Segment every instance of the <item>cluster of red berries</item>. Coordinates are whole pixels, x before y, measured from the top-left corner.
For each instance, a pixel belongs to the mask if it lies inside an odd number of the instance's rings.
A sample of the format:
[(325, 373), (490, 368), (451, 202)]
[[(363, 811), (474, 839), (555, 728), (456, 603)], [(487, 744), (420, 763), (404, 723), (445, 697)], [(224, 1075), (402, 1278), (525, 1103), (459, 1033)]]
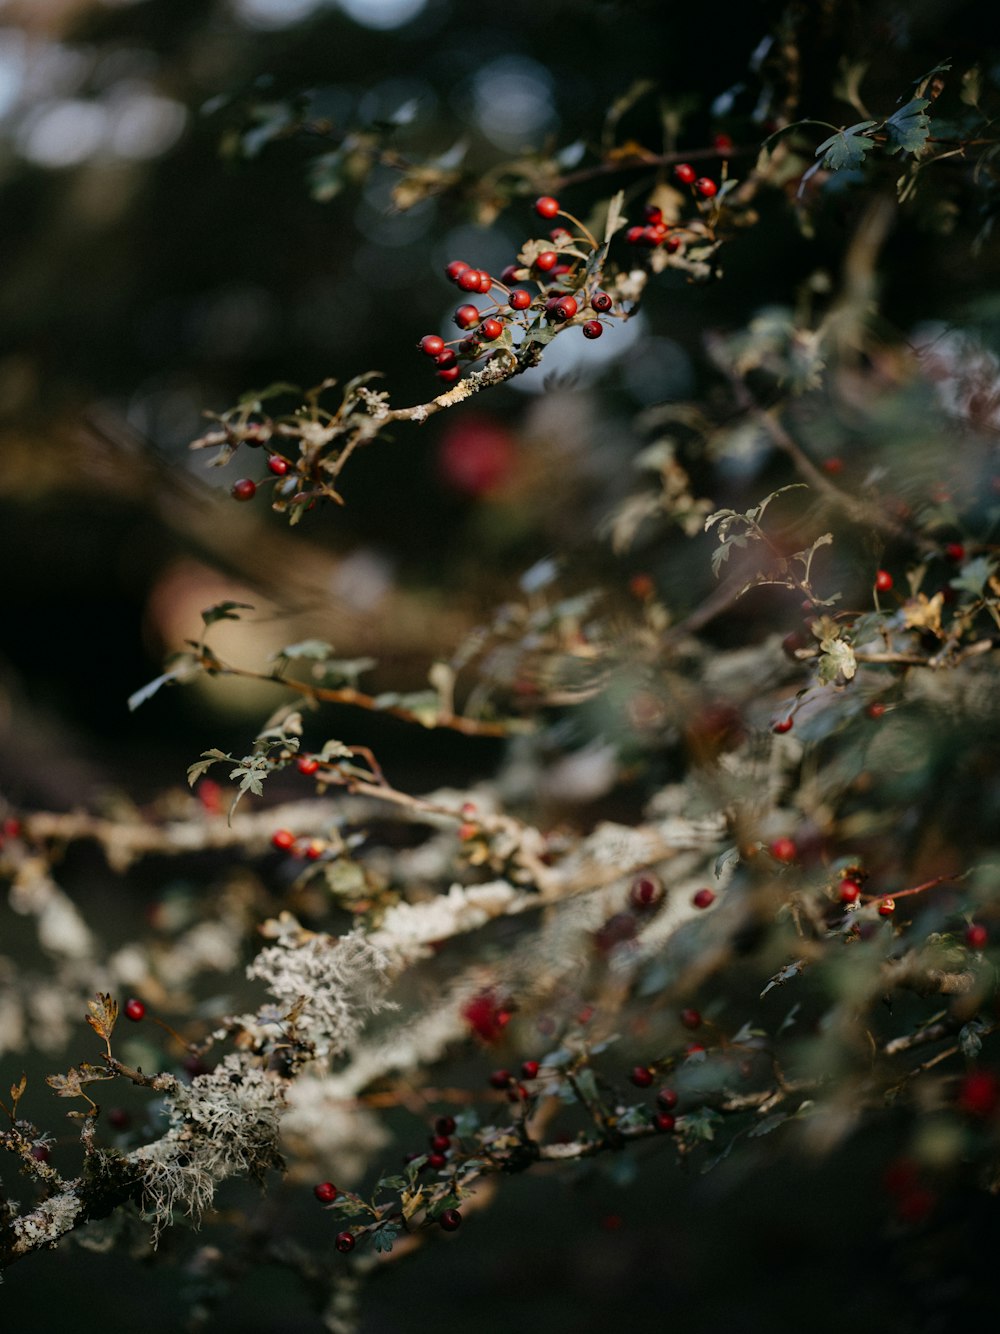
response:
[[(488, 296), (495, 294), (492, 305), (484, 308), (470, 303), (458, 306), (452, 319), (465, 336), (449, 344), (437, 334), (427, 334), (419, 340), (418, 349), (434, 362), (437, 378), (447, 385), (455, 384), (461, 373), (460, 361), (470, 365), (485, 355), (513, 327), (527, 330), (534, 319), (540, 316), (550, 322), (566, 324), (585, 311), (588, 304), (597, 315), (610, 313), (613, 299), (601, 290), (583, 294), (574, 282), (574, 264), (561, 262), (559, 250), (543, 249), (537, 253), (530, 267), (508, 265), (498, 278), (457, 258), (445, 266), (445, 276), (466, 294)], [(557, 199), (544, 195), (535, 201), (535, 212), (549, 221), (562, 212)], [(601, 336), (604, 327), (598, 318), (590, 318), (581, 323), (584, 336), (593, 340)], [(563, 226), (550, 231), (550, 239), (557, 244), (572, 237)], [(535, 296), (519, 283), (531, 280), (540, 290)], [(557, 286), (571, 290), (554, 290)]]
[[(642, 224), (634, 225), (626, 230), (625, 239), (629, 244), (653, 249), (662, 247), (667, 253), (677, 253), (684, 244), (683, 233), (686, 229), (666, 222), (661, 208), (653, 204), (647, 204), (644, 209), (644, 220)], [(710, 200), (718, 194), (718, 185), (709, 177), (697, 177), (694, 169), (690, 164), (682, 163), (675, 166), (674, 175), (679, 182), (690, 187), (695, 195), (702, 200)]]
[[(231, 494), (237, 501), (248, 502), (255, 497), (259, 484), (250, 478), (242, 478), (234, 482), (231, 488)], [(275, 453), (268, 456), (266, 466), (273, 476), (279, 479), (284, 478), (292, 465), (284, 456)]]
[(300, 838), (293, 834), (290, 830), (282, 828), (275, 831), (271, 838), (271, 844), (277, 850), (290, 853), (295, 857), (315, 861), (320, 859), (327, 850), (329, 846), (325, 840), (316, 837)]

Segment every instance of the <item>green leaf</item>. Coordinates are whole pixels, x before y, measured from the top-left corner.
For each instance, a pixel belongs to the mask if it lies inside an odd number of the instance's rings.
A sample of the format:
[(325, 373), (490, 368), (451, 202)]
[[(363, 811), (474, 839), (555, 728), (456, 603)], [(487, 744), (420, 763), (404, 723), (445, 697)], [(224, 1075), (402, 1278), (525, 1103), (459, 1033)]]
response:
[(916, 154), (922, 151), (930, 134), (931, 122), (924, 110), (929, 104), (929, 99), (918, 97), (912, 99), (886, 120), (884, 127), (888, 141), (884, 150), (891, 155), (901, 151)]
[(271, 660), (276, 661), (283, 658), (292, 659), (307, 658), (317, 660), (324, 660), (330, 657), (334, 651), (332, 646), (325, 641), (317, 639), (308, 639), (283, 648), (278, 652), (272, 655)]
[(747, 1133), (750, 1138), (756, 1138), (768, 1135), (789, 1119), (788, 1113), (778, 1112), (768, 1116), (750, 1128)]
[(190, 680), (202, 670), (200, 660), (191, 654), (177, 654), (172, 660), (173, 664), (167, 671), (129, 696), (127, 703), (130, 712), (135, 710), (155, 694), (162, 686), (175, 682), (183, 683)]
[(240, 407), (258, 408), (266, 400), (284, 395), (290, 395), (301, 396), (301, 387), (286, 381), (278, 381), (270, 384), (263, 389), (246, 391), (237, 401)]
[(189, 766), (187, 770), (187, 777), (190, 787), (215, 763), (222, 760), (233, 761), (232, 755), (213, 749), (202, 753), (202, 759)]
[(242, 610), (254, 610), (253, 605), (230, 600), (226, 600), (216, 604), (202, 611), (201, 615), (206, 629), (214, 623), (224, 620), (236, 620), (240, 619), (238, 612)]
[(372, 1236), (373, 1245), (376, 1251), (382, 1253), (391, 1253), (395, 1241), (398, 1237), (400, 1229), (396, 1224), (385, 1224), (374, 1232)]
[(873, 141), (863, 135), (878, 123), (873, 120), (866, 120), (838, 132), (821, 143), (815, 151), (815, 156), (820, 159), (820, 165), (834, 171), (846, 168), (856, 168), (860, 166), (873, 146)]
[(840, 676), (847, 680), (853, 679), (858, 669), (853, 647), (844, 640), (836, 637), (828, 637), (821, 642), (821, 656), (818, 663), (818, 679), (824, 684), (830, 684)]
[(993, 572), (994, 563), (989, 556), (980, 556), (964, 564), (959, 574), (949, 581), (951, 587), (959, 591), (967, 592), (976, 598), (980, 595), (987, 580)]

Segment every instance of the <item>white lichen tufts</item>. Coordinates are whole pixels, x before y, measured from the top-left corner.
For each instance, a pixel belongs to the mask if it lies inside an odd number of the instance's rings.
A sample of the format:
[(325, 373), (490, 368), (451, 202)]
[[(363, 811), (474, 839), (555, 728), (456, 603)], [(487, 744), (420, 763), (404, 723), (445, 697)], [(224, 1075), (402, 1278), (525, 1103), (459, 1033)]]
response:
[(54, 1245), (59, 1238), (72, 1229), (75, 1224), (82, 1207), (79, 1197), (68, 1189), (52, 1196), (29, 1213), (12, 1219), (11, 1226), (15, 1238), (12, 1250), (14, 1255), (24, 1254), (46, 1245)]
[(293, 918), (287, 917), (288, 929), (281, 932), (276, 943), (262, 950), (248, 969), (248, 977), (262, 979), (285, 1011), (295, 1014), (296, 1036), (308, 1044), (317, 1058), (341, 1054), (352, 1045), (369, 1015), (393, 1006), (385, 998), (390, 968), (388, 956), (355, 931), (339, 938), (303, 932)]
[(283, 1166), (278, 1146), (279, 1122), (285, 1106), (286, 1083), (283, 1079), (257, 1067), (247, 1055), (230, 1054), (210, 1073), (196, 1077), (189, 1086), (181, 1086), (165, 1100), (171, 1126), (157, 1143), (135, 1151), (134, 1160), (144, 1173), (143, 1208), (154, 1224), (154, 1243), (163, 1227), (170, 1223), (175, 1210), (184, 1212), (196, 1225), (213, 1200), (216, 1186), (231, 1175), (248, 1175), (259, 1180), (268, 1169)]

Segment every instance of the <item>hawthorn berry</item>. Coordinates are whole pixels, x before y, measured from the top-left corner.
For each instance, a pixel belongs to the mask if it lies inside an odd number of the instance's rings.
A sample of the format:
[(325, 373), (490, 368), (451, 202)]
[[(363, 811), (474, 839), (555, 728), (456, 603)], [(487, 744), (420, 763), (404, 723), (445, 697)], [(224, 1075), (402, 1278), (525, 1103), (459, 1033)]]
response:
[(50, 1151), (47, 1145), (39, 1143), (32, 1146), (31, 1151), (31, 1157), (36, 1161), (42, 1163), (48, 1163), (50, 1156)]
[(479, 270), (473, 268), (469, 268), (462, 271), (459, 275), (456, 281), (457, 285), (461, 290), (471, 292), (478, 292), (480, 288), (480, 281), (481, 275)]
[(655, 225), (663, 223), (663, 215), (661, 207), (648, 203), (644, 207), (644, 216), (647, 224)]
[(695, 907), (699, 909), (706, 909), (715, 901), (716, 895), (711, 888), (702, 888), (695, 893), (692, 898), (692, 902)]
[(557, 242), (571, 238), (571, 233), (564, 227), (558, 226), (550, 230), (549, 237), (553, 242)]
[(969, 947), (978, 951), (983, 949), (989, 941), (989, 933), (987, 928), (983, 925), (979, 923), (972, 923), (968, 927), (965, 933), (965, 941)]
[(675, 253), (681, 249), (683, 243), (680, 237), (674, 236), (668, 236), (664, 242), (664, 247), (668, 253)]
[(958, 1088), (957, 1102), (959, 1109), (971, 1115), (984, 1118), (990, 1116), (1000, 1103), (1000, 1081), (991, 1070), (972, 1070), (962, 1080)]
[(654, 1075), (652, 1071), (647, 1067), (638, 1065), (633, 1067), (628, 1076), (631, 1083), (637, 1087), (644, 1088), (648, 1087), (653, 1083)]
[(514, 1103), (527, 1101), (529, 1097), (528, 1091), (523, 1084), (518, 1084), (508, 1089), (507, 1094), (507, 1098), (509, 1102)]
[(489, 1084), (494, 1088), (500, 1090), (505, 1089), (509, 1086), (511, 1079), (511, 1075), (509, 1071), (505, 1069), (498, 1069), (491, 1073), (488, 1079)]
[(427, 1166), (433, 1170), (440, 1170), (446, 1166), (447, 1162), (445, 1154), (438, 1152), (431, 1152), (427, 1158)]
[(461, 340), (458, 346), (458, 351), (464, 355), (469, 356), (478, 355), (480, 347), (479, 340), (472, 335)]
[(289, 464), (281, 455), (270, 455), (267, 460), (267, 467), (273, 474), (279, 477), (287, 475)]
[(538, 1061), (534, 1060), (527, 1060), (522, 1063), (521, 1070), (521, 1077), (530, 1080), (535, 1079), (538, 1075), (540, 1066)]
[(493, 280), (490, 274), (484, 271), (479, 271), (479, 277), (478, 292), (485, 295), (489, 293), (493, 285)]
[(355, 1239), (353, 1234), (349, 1231), (342, 1231), (336, 1235), (335, 1243), (337, 1250), (342, 1253), (350, 1253), (355, 1247)]
[(435, 358), (443, 352), (445, 346), (444, 341), (438, 334), (429, 334), (422, 337), (418, 345), (420, 349), (424, 354)]
[(550, 250), (539, 253), (535, 259), (534, 266), (539, 270), (543, 272), (547, 272), (553, 269), (559, 260), (556, 252)]
[(312, 776), (317, 772), (320, 766), (318, 759), (314, 756), (309, 755), (299, 756), (296, 762), (296, 766), (299, 772), (305, 776)]
[(718, 188), (717, 184), (711, 179), (706, 177), (696, 179), (694, 186), (695, 190), (705, 198), (709, 198), (713, 197), (717, 194)]
[(455, 1231), (461, 1226), (462, 1218), (460, 1211), (454, 1208), (450, 1208), (443, 1211), (439, 1217), (438, 1221), (441, 1228), (446, 1231)]
[(456, 1123), (455, 1118), (449, 1115), (442, 1115), (435, 1120), (434, 1127), (436, 1134), (443, 1136), (449, 1136), (453, 1135), (456, 1129)]
[(794, 841), (788, 837), (781, 837), (772, 841), (769, 847), (770, 854), (777, 860), (783, 862), (790, 862), (795, 859), (797, 851)]
[(629, 902), (632, 907), (640, 911), (649, 911), (658, 907), (665, 897), (665, 891), (661, 881), (651, 876), (642, 876), (634, 880), (629, 890)]
[(451, 1146), (451, 1140), (449, 1135), (436, 1133), (429, 1138), (430, 1146), (433, 1152), (437, 1154), (441, 1154), (446, 1153)]
[(560, 321), (565, 321), (571, 319), (576, 315), (578, 308), (578, 304), (574, 297), (567, 295), (558, 299), (553, 308), (553, 316)]
[(790, 731), (793, 726), (793, 717), (788, 717), (776, 723), (772, 727), (772, 731), (777, 734), (784, 734)]
[(336, 1186), (330, 1181), (324, 1181), (314, 1186), (313, 1193), (317, 1200), (323, 1203), (332, 1203), (337, 1197), (339, 1192)]
[(872, 702), (867, 706), (865, 711), (868, 717), (873, 720), (878, 720), (883, 716), (886, 710), (886, 706), (880, 702)]
[(467, 330), (480, 321), (480, 310), (474, 305), (468, 304), (459, 307), (456, 311), (454, 317), (454, 321), (458, 327)]
[(599, 321), (595, 319), (586, 321), (582, 326), (582, 330), (584, 337), (592, 340), (600, 337), (603, 333), (603, 327)]
[(500, 282), (506, 286), (519, 280), (518, 276), (523, 273), (522, 269), (516, 264), (506, 265), (501, 272), (500, 277)]
[(599, 313), (606, 313), (611, 310), (613, 303), (612, 297), (607, 293), (603, 291), (596, 291), (591, 298), (591, 305), (593, 309)]
[(508, 300), (508, 304), (512, 310), (523, 310), (528, 308), (531, 304), (531, 295), (524, 289), (518, 289), (511, 290)]
[(296, 837), (290, 830), (284, 829), (279, 829), (272, 834), (271, 842), (273, 847), (278, 850), (284, 851), (288, 851), (295, 845)]
[(965, 557), (965, 550), (964, 545), (958, 542), (948, 542), (944, 549), (944, 554), (947, 559), (955, 563), (961, 563)]
[(134, 1022), (138, 1022), (143, 1019), (146, 1013), (146, 1005), (140, 1000), (135, 998), (131, 998), (125, 1002), (124, 1011), (126, 1018)]
[(457, 355), (453, 349), (447, 348), (434, 358), (436, 365), (441, 369), (445, 369), (456, 364), (457, 359)]
[(436, 377), (443, 382), (447, 384), (451, 384), (458, 380), (461, 373), (460, 367), (456, 366), (448, 366), (441, 369), (436, 372)]
[(113, 1107), (108, 1110), (107, 1117), (109, 1125), (116, 1130), (124, 1130), (128, 1128), (131, 1123), (131, 1116), (125, 1109), (117, 1107)]
[(231, 495), (238, 501), (244, 502), (252, 500), (256, 493), (256, 483), (251, 479), (247, 478), (243, 478), (236, 481), (231, 488)]
[(680, 1012), (680, 1021), (684, 1027), (693, 1030), (699, 1028), (702, 1022), (702, 1018), (701, 1014), (697, 1009), (691, 1008), (686, 1008)]
[(638, 245), (644, 241), (646, 234), (646, 227), (636, 225), (628, 228), (625, 233), (625, 239), (631, 245)]
[(876, 573), (874, 584), (877, 591), (882, 592), (887, 592), (892, 589), (894, 582), (890, 573), (883, 569), (879, 569)]
[(684, 184), (693, 184), (696, 178), (696, 173), (694, 169), (690, 164), (684, 163), (675, 165), (674, 174), (677, 180)]
[(856, 881), (849, 878), (845, 878), (840, 881), (838, 888), (839, 896), (841, 902), (847, 904), (853, 903), (857, 901), (861, 891), (860, 886)]
[(487, 342), (492, 342), (499, 338), (503, 332), (503, 326), (501, 322), (493, 317), (489, 317), (480, 324), (478, 331), (479, 335)]
[(843, 460), (837, 456), (830, 456), (822, 461), (821, 466), (824, 471), (831, 475), (835, 475), (841, 473), (844, 467)]
[(668, 1112), (657, 1112), (654, 1116), (654, 1125), (659, 1132), (666, 1133), (674, 1131), (676, 1124), (676, 1118)]
[(894, 899), (890, 896), (886, 896), (880, 900), (878, 907), (878, 912), (881, 917), (889, 917), (893, 915), (896, 907)]
[(471, 266), (461, 260), (453, 260), (446, 266), (445, 271), (446, 275), (450, 281), (457, 283), (460, 276), (465, 272), (469, 270)]
[(659, 1107), (664, 1110), (669, 1111), (676, 1107), (678, 1100), (678, 1094), (672, 1088), (664, 1087), (656, 1094), (656, 1101)]
[(558, 200), (550, 196), (542, 196), (535, 200), (534, 208), (536, 213), (541, 217), (549, 220), (555, 217), (559, 212), (559, 205)]

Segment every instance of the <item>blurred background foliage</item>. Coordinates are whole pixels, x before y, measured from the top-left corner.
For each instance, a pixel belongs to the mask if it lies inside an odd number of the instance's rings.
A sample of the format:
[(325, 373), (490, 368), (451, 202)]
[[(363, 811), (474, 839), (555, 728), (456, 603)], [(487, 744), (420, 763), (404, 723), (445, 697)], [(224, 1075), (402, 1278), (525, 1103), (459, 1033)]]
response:
[[(218, 647), (251, 664), (306, 634), (328, 639), (342, 657), (375, 656), (377, 688), (421, 687), (430, 662), (515, 591), (523, 570), (558, 551), (578, 588), (607, 576), (612, 560), (597, 528), (636, 484), (633, 460), (649, 439), (642, 414), (675, 399), (722, 405), (722, 387), (705, 340), (738, 333), (766, 308), (795, 308), (815, 273), (835, 283), (860, 205), (846, 181), (801, 226), (788, 188), (758, 198), (759, 221), (725, 248), (723, 280), (697, 288), (673, 277), (650, 286), (641, 316), (591, 348), (565, 337), (539, 373), (375, 446), (350, 470), (346, 509), (309, 516), (293, 535), (264, 505), (234, 506), (227, 490), (242, 464), (214, 473), (187, 450), (209, 411), (278, 379), (305, 386), (377, 368), (398, 405), (432, 396), (416, 339), (444, 325), (454, 301), (441, 269), (455, 256), (498, 271), (532, 232), (530, 175), (560, 151), (563, 172), (606, 132), (607, 110), (645, 78), (656, 89), (624, 110), (615, 141), (701, 152), (730, 135), (734, 176), (751, 166), (784, 97), (797, 99), (797, 114), (840, 124), (855, 117), (837, 90), (862, 68), (865, 100), (884, 114), (939, 60), (996, 74), (995, 5), (944, 0), (673, 6), (637, 1), (470, 6), (447, 0), (5, 0), (0, 10), (0, 551), (6, 578), (0, 669), (0, 790), (15, 807), (142, 802), (176, 781), (204, 746), (239, 747), (275, 700), (228, 680), (203, 691), (167, 691), (133, 717), (124, 702), (199, 625), (201, 608), (228, 597), (255, 604), (256, 616), (219, 634)], [(876, 1175), (892, 1152), (891, 1126), (853, 1149), (860, 1188), (851, 1190), (841, 1161), (709, 1186), (642, 1157), (576, 1181), (520, 1180), (503, 1193), (476, 1243), (467, 1235), (376, 1285), (365, 1331), (438, 1328), (440, 1320), (498, 1330), (516, 1319), (586, 1330), (661, 1328), (665, 1311), (699, 1331), (771, 1329), (793, 1318), (820, 1328), (938, 1330), (949, 1309), (988, 1310), (975, 1259), (997, 1240), (992, 1201), (956, 1195), (930, 1245), (888, 1218)], [(957, 321), (977, 339), (956, 357), (994, 356), (998, 257), (989, 184), (943, 166), (931, 190), (898, 221), (880, 259), (880, 315), (894, 332)], [(3, 1290), (22, 1326), (56, 1328), (56, 1278), (71, 1271), (79, 1294), (114, 1292), (115, 1322), (177, 1328), (172, 1280), (124, 1278), (117, 1257), (73, 1254), (33, 1258)], [(498, 744), (427, 733), (345, 711), (328, 733), (372, 746), (399, 783), (460, 782), (497, 764)], [(892, 397), (882, 439), (872, 434), (868, 380), (854, 422), (841, 403), (814, 413), (814, 443), (878, 456), (891, 477), (922, 495), (941, 462), (940, 440), (908, 453), (905, 424), (928, 419), (918, 389)], [(615, 577), (652, 569), (665, 600), (683, 614), (711, 591), (710, 540), (676, 536), (628, 558)], [(310, 1331), (318, 1327), (298, 1294), (270, 1269), (240, 1292), (215, 1329)], [(393, 210), (400, 166), (366, 167), (370, 145), (459, 174), (468, 189)], [(750, 448), (742, 465), (703, 473), (718, 504), (754, 503), (777, 479), (774, 463)], [(786, 628), (779, 602), (754, 593), (718, 640)], [(484, 176), (514, 154), (530, 164), (522, 182), (485, 191)], [(600, 176), (564, 193), (580, 217), (608, 192)], [(114, 896), (85, 857), (76, 872), (96, 902), (114, 912)], [(628, 166), (620, 182), (640, 204), (656, 173)], [(952, 835), (963, 824), (945, 764), (939, 779)], [(449, 1290), (449, 1305), (415, 1313), (422, 1292)], [(777, 80), (767, 69), (785, 43), (796, 55)], [(134, 884), (138, 898), (160, 888), (156, 867)], [(815, 1310), (816, 1290), (833, 1290), (832, 1314)], [(984, 438), (996, 429), (989, 403), (979, 409)], [(926, 785), (912, 819), (929, 809)]]

